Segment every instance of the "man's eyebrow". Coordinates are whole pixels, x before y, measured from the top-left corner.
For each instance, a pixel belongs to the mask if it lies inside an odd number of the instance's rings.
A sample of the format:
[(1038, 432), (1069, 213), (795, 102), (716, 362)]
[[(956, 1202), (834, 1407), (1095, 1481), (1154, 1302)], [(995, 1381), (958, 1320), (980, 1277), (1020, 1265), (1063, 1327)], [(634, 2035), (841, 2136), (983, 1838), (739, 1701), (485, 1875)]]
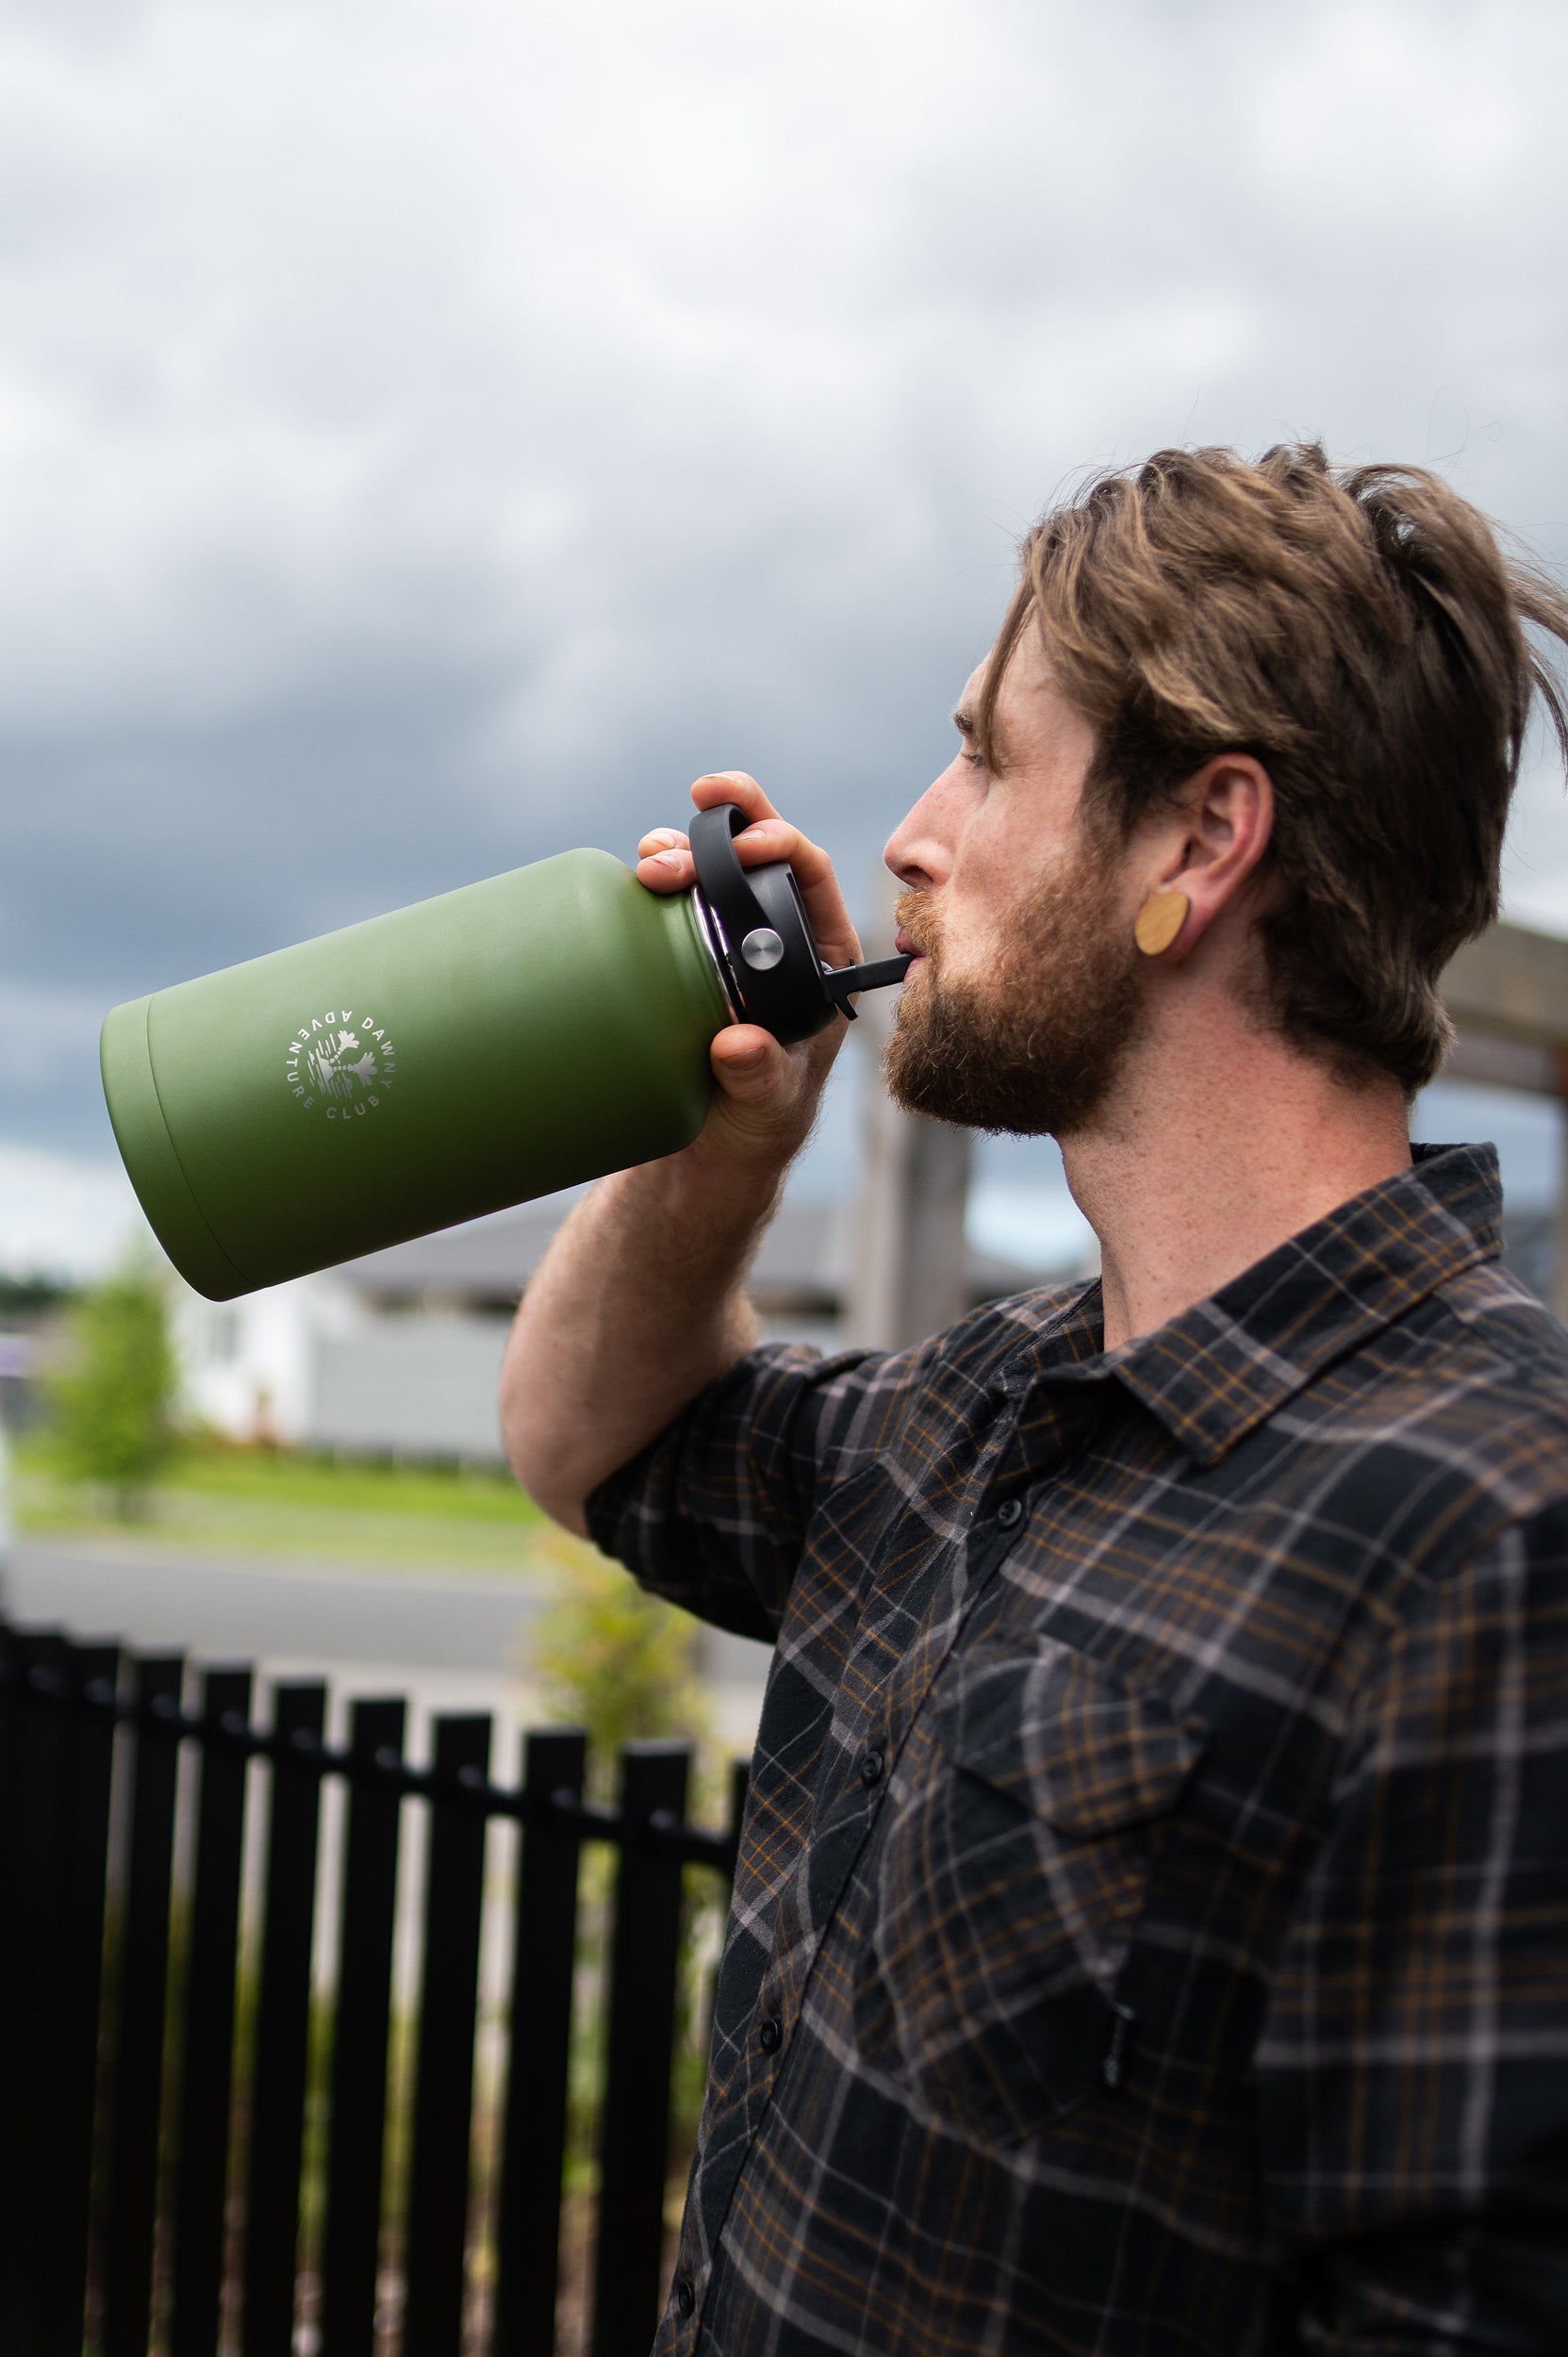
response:
[(951, 716), (953, 724), (962, 736), (972, 740), (977, 735), (977, 723), (974, 708), (967, 703), (962, 703), (954, 709)]

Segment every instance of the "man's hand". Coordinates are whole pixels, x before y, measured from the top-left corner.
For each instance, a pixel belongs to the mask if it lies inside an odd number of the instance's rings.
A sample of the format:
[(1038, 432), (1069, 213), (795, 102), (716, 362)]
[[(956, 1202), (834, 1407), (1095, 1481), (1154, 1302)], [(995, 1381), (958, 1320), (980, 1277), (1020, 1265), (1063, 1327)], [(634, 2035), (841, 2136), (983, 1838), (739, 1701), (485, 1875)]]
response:
[[(711, 1062), (718, 1087), (707, 1123), (693, 1153), (717, 1180), (727, 1166), (737, 1176), (765, 1168), (776, 1172), (787, 1164), (809, 1133), (829, 1069), (840, 1047), (846, 1027), (841, 1017), (815, 1038), (786, 1049), (757, 1025), (735, 1024), (718, 1032), (712, 1046)], [(707, 774), (691, 787), (692, 799), (700, 810), (733, 801), (744, 810), (750, 822), (734, 843), (743, 867), (785, 860), (792, 866), (822, 954), (833, 966), (859, 961), (860, 948), (827, 854), (779, 816), (756, 782), (743, 772)], [(668, 828), (652, 831), (639, 842), (638, 880), (654, 892), (668, 893), (690, 889), (697, 879), (686, 835)]]
[[(757, 1340), (757, 1322), (744, 1293), (744, 1275), (778, 1197), (786, 1167), (811, 1130), (825, 1080), (848, 1027), (838, 1016), (823, 1033), (786, 1049), (756, 1025), (731, 1025), (712, 1042), (715, 1096), (701, 1136), (683, 1152), (604, 1179), (567, 1220), (530, 1282), (511, 1336), (501, 1383), (502, 1429), (517, 1477), (539, 1505), (567, 1526), (585, 1533), (584, 1503), (591, 1490), (658, 1434), (696, 1394), (725, 1373)], [(745, 809), (750, 823), (734, 843), (744, 866), (785, 859), (792, 865), (823, 955), (834, 965), (857, 961), (859, 948), (827, 856), (779, 816), (754, 781), (741, 773), (717, 773), (697, 781), (691, 797), (700, 809), (731, 800)], [(687, 890), (696, 879), (686, 836), (660, 828), (639, 843), (638, 881), (663, 894)]]

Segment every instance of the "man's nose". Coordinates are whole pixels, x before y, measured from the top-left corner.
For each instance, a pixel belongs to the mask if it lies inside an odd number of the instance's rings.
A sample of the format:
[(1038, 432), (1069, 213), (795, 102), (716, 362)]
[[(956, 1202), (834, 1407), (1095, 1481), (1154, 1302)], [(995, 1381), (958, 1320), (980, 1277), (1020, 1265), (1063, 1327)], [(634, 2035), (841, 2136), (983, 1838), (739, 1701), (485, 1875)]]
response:
[(883, 852), (884, 865), (906, 888), (929, 888), (946, 881), (952, 865), (952, 830), (944, 789), (948, 780), (946, 773), (928, 788), (889, 838)]

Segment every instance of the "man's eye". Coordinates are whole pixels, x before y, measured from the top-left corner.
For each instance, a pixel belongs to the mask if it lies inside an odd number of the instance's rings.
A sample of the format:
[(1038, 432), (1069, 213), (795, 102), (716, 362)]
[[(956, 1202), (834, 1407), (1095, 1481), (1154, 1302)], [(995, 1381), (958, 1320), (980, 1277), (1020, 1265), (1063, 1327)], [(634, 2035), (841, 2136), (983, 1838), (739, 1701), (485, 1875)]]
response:
[(978, 750), (966, 746), (961, 748), (961, 757), (969, 766), (979, 768), (984, 766), (983, 755)]

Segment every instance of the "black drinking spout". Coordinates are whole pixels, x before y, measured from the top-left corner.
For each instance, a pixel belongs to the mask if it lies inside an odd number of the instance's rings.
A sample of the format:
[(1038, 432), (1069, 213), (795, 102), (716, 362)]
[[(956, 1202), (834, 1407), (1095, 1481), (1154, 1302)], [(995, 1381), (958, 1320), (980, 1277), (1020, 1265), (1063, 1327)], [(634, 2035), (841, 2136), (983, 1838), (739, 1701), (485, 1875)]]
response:
[(848, 1019), (854, 1020), (856, 1010), (849, 1003), (851, 995), (865, 990), (883, 988), (902, 982), (913, 961), (913, 953), (900, 953), (893, 956), (835, 970), (822, 966), (823, 984), (829, 995)]

